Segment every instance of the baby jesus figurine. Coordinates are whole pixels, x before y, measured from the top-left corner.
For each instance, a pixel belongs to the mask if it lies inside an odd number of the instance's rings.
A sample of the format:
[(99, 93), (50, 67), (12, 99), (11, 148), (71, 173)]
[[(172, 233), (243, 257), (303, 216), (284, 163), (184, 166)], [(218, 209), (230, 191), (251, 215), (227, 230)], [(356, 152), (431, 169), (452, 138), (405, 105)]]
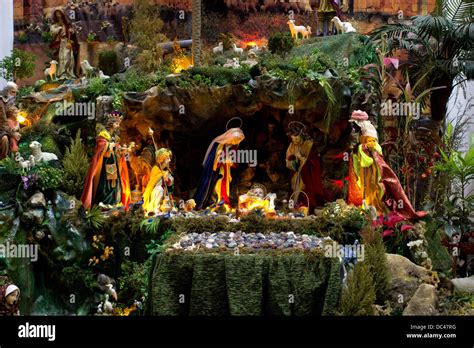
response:
[(172, 200), (170, 196), (173, 190), (174, 179), (170, 172), (169, 167), (170, 161), (171, 163), (172, 153), (170, 149), (162, 148), (156, 152), (156, 164), (152, 169), (150, 176), (150, 179), (146, 187), (143, 197), (144, 202), (143, 207), (146, 214), (158, 214), (170, 211), (173, 209)]
[(254, 184), (250, 190), (245, 194), (239, 196), (239, 204), (238, 202), (239, 211), (243, 213), (247, 213), (259, 209), (263, 210), (267, 214), (275, 214), (275, 206), (274, 201), (276, 198), (276, 194), (272, 193), (265, 195), (266, 191), (265, 186), (258, 184)]

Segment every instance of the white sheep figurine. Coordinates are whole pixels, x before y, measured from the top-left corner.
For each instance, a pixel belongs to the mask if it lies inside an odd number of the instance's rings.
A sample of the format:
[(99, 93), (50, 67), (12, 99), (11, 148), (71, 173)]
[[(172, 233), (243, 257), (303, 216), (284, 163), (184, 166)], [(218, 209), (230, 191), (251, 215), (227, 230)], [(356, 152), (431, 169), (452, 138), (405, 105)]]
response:
[(35, 166), (36, 162), (36, 161), (33, 155), (30, 155), (28, 160), (24, 160), (24, 159), (18, 151), (15, 156), (15, 160), (20, 168), (22, 169), (26, 169), (28, 171), (32, 169)]
[(89, 79), (95, 77), (96, 73), (95, 68), (91, 66), (89, 62), (87, 60), (83, 60), (81, 63), (81, 66), (82, 70), (88, 80)]
[(29, 147), (31, 151), (31, 152), (35, 159), (35, 163), (43, 162), (47, 162), (55, 160), (58, 160), (58, 157), (53, 153), (42, 152), (41, 150), (42, 144), (37, 141), (34, 141), (30, 143)]
[(238, 58), (234, 58), (230, 59), (227, 59), (227, 62), (222, 66), (225, 68), (233, 68), (235, 69), (241, 67), (240, 63)]
[(217, 54), (218, 53), (223, 54), (224, 51), (223, 42), (219, 42), (218, 46), (214, 47), (213, 49), (213, 53)]
[(335, 26), (338, 33), (348, 33), (357, 32), (350, 22), (343, 22), (338, 18), (340, 17), (335, 16), (331, 21)]
[(99, 78), (102, 80), (106, 80), (110, 78), (110, 76), (104, 74), (102, 70), (99, 70)]
[(236, 53), (240, 55), (244, 54), (243, 53), (243, 48), (241, 48), (237, 47), (235, 43), (234, 43), (232, 47), (233, 47), (234, 54), (235, 53)]
[(58, 62), (54, 60), (52, 60), (51, 62), (50, 60), (50, 65), (49, 67), (45, 69), (44, 74), (46, 80), (48, 81), (52, 81), (57, 80), (57, 74), (56, 76)]

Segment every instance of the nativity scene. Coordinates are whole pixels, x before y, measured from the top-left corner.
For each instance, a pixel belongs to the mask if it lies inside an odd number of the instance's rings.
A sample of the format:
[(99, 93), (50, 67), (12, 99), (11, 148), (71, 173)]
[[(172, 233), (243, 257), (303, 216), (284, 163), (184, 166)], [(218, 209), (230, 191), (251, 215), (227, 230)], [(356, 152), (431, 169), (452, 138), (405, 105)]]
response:
[[(147, 1), (70, 1), (40, 2), (10, 0), (13, 14), (0, 23), (0, 34), (12, 38), (0, 49), (0, 315), (182, 316), (473, 315), (474, 236), (472, 232), (474, 161), (471, 114), (473, 106), (472, 25), (464, 22), (474, 5), (467, 1), (409, 1), (405, 4), (377, 1), (369, 8), (356, 1)], [(8, 243), (38, 247), (38, 260), (4, 256), (1, 246)], [(298, 305), (278, 295), (299, 288)], [(184, 305), (175, 304), (180, 293), (192, 298)], [(68, 303), (65, 294), (76, 293), (77, 304)], [(437, 23), (442, 23), (447, 34), (439, 35)]]

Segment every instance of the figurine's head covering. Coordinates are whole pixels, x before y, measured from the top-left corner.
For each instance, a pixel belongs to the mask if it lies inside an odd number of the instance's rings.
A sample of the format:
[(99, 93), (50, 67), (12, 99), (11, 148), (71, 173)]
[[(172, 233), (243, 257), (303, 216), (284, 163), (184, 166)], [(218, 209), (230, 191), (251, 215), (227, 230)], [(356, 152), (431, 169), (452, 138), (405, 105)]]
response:
[(208, 148), (206, 154), (204, 158), (203, 164), (203, 166), (206, 161), (211, 151), (213, 146), (216, 143), (221, 144), (240, 143), (243, 139), (244, 141), (245, 137), (243, 131), (239, 128), (230, 128), (229, 130), (215, 138), (211, 143)]
[(119, 122), (119, 123), (121, 122), (123, 118), (122, 113), (117, 111), (113, 111), (113, 112), (107, 114), (106, 117), (106, 127), (111, 127), (114, 123)]
[(368, 114), (364, 111), (360, 110), (356, 110), (352, 112), (350, 121), (353, 122), (365, 121), (369, 119), (368, 116)]
[(0, 287), (0, 316), (11, 316), (16, 314), (19, 310), (19, 301), (18, 301), (12, 305), (7, 305), (7, 304), (6, 300), (8, 295), (12, 294), (14, 291), (18, 291), (19, 294), (20, 292), (19, 288), (15, 285), (11, 284), (6, 284)]
[(374, 138), (378, 140), (378, 136), (377, 132), (375, 128), (370, 121), (363, 121), (358, 123), (361, 128), (361, 136), (368, 136)]
[(18, 91), (18, 86), (15, 82), (9, 81), (4, 88), (4, 91), (7, 93), (11, 91), (16, 92)]
[(7, 286), (5, 292), (5, 298), (12, 293), (17, 290), (18, 290), (19, 293), (20, 291), (20, 290), (16, 285), (12, 284), (11, 284)]

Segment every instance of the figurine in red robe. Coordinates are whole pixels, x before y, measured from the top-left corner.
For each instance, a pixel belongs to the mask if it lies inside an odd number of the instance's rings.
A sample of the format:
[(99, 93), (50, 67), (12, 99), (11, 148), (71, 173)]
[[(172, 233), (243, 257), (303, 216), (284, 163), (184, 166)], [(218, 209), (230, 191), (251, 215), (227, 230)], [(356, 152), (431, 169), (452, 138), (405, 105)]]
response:
[(313, 213), (315, 207), (323, 205), (326, 201), (323, 189), (321, 174), (321, 167), (319, 154), (313, 140), (306, 132), (306, 127), (302, 124), (298, 122), (291, 122), (289, 125), (289, 131), (292, 141), (287, 150), (286, 155), (286, 165), (293, 173), (291, 178), (292, 200), (299, 206), (308, 206), (309, 200), (309, 213)]
[(368, 119), (368, 115), (364, 111), (356, 110), (352, 115), (351, 121), (355, 122), (361, 129), (361, 134), (359, 138), (359, 144), (354, 152), (349, 164), (349, 175), (348, 202), (358, 206), (365, 205), (375, 207), (378, 215), (383, 214), (391, 210), (396, 212), (407, 220), (420, 219), (428, 214), (422, 211), (419, 212), (415, 211), (404, 191), (397, 176), (384, 160), (381, 147), (378, 143), (378, 137), (376, 129)]
[(126, 210), (131, 200), (131, 196), (128, 170), (126, 160), (120, 148), (119, 139), (115, 132), (119, 128), (121, 119), (116, 115), (111, 115), (108, 119), (108, 126), (97, 135), (96, 144), (94, 155), (86, 178), (84, 190), (81, 199), (83, 205), (86, 209), (90, 209), (94, 204), (101, 204), (110, 208), (114, 206), (122, 204)]

